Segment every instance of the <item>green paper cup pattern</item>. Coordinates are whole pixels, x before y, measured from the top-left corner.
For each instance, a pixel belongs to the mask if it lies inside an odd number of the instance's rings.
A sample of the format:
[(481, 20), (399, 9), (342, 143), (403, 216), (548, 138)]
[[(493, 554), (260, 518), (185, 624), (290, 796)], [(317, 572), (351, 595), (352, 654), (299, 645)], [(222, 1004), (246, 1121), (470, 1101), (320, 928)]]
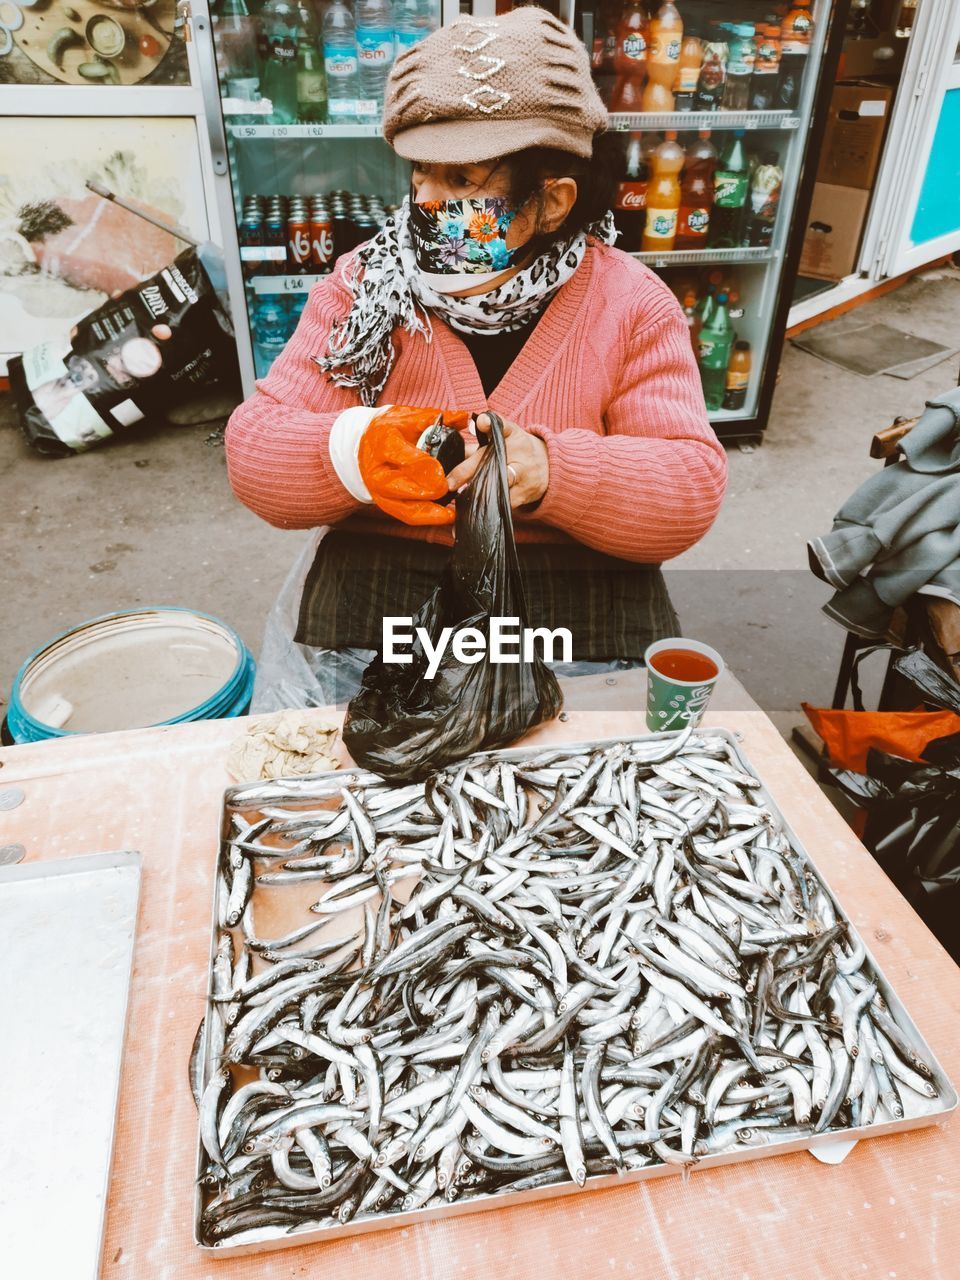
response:
[[(723, 661), (718, 652), (711, 647), (700, 642), (683, 638), (675, 637), (661, 640), (649, 646), (645, 653), (648, 681), (646, 719), (647, 727), (652, 731), (674, 731), (698, 724), (724, 666)], [(682, 651), (712, 664), (716, 674), (696, 673), (701, 677), (691, 681), (666, 674), (657, 669), (657, 657), (671, 651)]]

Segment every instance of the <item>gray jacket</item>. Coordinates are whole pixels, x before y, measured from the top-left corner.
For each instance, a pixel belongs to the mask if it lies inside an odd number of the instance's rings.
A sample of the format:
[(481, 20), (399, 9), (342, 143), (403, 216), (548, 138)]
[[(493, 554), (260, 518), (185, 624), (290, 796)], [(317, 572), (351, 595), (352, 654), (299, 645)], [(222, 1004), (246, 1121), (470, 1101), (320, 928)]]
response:
[(901, 443), (902, 460), (879, 471), (851, 496), (836, 515), (832, 531), (807, 543), (811, 570), (836, 589), (823, 611), (850, 631), (869, 639), (887, 639), (893, 610), (917, 593), (946, 597), (960, 604), (960, 387), (927, 404), (924, 414)]

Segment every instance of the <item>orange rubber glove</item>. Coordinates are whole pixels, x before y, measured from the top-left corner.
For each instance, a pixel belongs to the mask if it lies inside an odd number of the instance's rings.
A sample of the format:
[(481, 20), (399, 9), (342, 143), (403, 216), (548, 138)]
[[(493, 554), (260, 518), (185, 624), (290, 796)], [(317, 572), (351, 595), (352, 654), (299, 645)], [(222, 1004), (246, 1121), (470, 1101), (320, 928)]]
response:
[[(446, 477), (440, 461), (415, 446), (421, 436), (436, 420), (440, 409), (393, 406), (376, 415), (364, 432), (358, 445), (357, 460), (361, 475), (374, 503), (388, 514), (409, 525), (453, 525), (455, 513), (452, 505), (442, 506), (436, 500), (449, 494)], [(460, 431), (468, 426), (470, 415), (465, 411), (443, 411), (443, 425)]]

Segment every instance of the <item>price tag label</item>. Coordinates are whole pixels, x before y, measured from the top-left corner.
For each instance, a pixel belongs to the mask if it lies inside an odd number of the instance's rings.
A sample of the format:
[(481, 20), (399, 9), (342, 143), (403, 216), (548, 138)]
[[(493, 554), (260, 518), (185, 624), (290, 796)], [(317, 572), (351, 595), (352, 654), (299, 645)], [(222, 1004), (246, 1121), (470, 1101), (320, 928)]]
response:
[(314, 274), (278, 275), (255, 276), (251, 282), (255, 294), (272, 296), (281, 295), (301, 295), (307, 293), (319, 277)]
[(286, 246), (267, 246), (254, 245), (240, 247), (240, 256), (242, 261), (250, 262), (285, 261), (287, 254)]
[(358, 113), (359, 102), (353, 99), (328, 99), (328, 111), (332, 123), (348, 123), (350, 118), (355, 117)]

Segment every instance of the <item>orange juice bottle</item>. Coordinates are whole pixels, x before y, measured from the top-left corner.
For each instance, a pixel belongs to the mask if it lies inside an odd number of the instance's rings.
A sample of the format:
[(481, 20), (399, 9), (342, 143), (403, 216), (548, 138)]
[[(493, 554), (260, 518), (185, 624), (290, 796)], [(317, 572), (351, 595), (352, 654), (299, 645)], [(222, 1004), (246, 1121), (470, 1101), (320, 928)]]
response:
[(641, 246), (643, 252), (669, 252), (674, 248), (681, 194), (679, 175), (684, 165), (685, 153), (677, 141), (677, 133), (673, 131), (665, 133), (665, 141), (658, 146), (652, 158), (653, 175), (648, 186), (646, 201), (646, 221)]
[(739, 340), (734, 343), (734, 348), (727, 371), (725, 389), (722, 408), (736, 410), (744, 407), (749, 386), (751, 367), (751, 355), (749, 341)]
[(661, 84), (672, 91), (679, 65), (683, 31), (683, 21), (675, 4), (669, 0), (663, 3), (650, 23), (647, 73), (650, 80)]

